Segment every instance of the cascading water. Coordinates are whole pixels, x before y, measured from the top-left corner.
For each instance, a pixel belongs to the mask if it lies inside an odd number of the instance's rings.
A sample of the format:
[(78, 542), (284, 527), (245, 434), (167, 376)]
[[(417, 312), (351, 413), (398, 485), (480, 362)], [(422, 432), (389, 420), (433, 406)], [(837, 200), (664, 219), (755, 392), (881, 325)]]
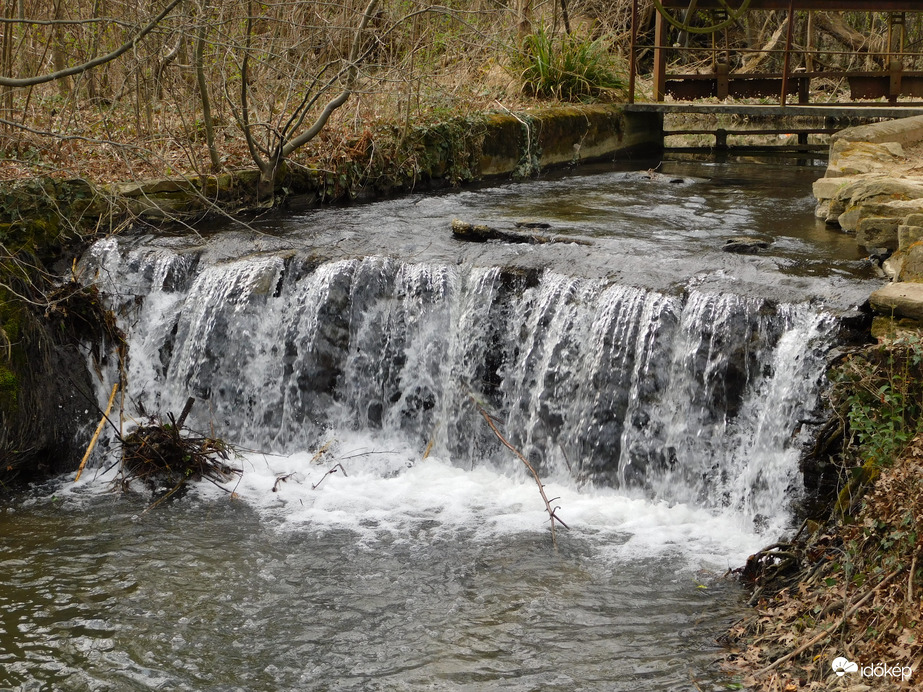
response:
[(690, 288), (676, 295), (544, 271), (412, 263), (379, 256), (312, 263), (296, 255), (267, 255), (207, 265), (194, 256), (137, 250), (124, 254), (114, 238), (92, 248), (86, 268), (102, 276), (101, 290), (123, 300), (117, 307), (129, 326), (128, 398), (148, 410), (178, 411), (188, 395), (209, 403), (190, 419), (194, 428), (233, 431), (233, 441), (247, 448), (284, 455), (317, 448), (330, 430), (400, 430), (418, 454), (433, 440), (433, 450), (468, 468), (489, 461), (514, 467), (482, 421), (470, 399), (482, 402), (500, 419), (511, 440), (546, 475), (572, 474), (580, 480), (643, 490), (654, 498), (736, 509), (749, 518), (784, 520), (796, 481), (798, 444), (792, 433), (814, 407), (834, 321), (824, 310)]
[[(817, 406), (826, 355), (872, 284), (851, 240), (813, 223), (807, 170), (673, 165), (664, 165), (665, 178), (612, 173), (326, 210), (204, 237), (129, 236), (99, 241), (81, 261), (80, 275), (107, 293), (129, 341), (125, 413), (179, 411), (189, 395), (197, 398), (189, 424), (243, 447), (242, 477), (220, 490), (203, 482), (187, 496), (145, 513), (151, 498), (107, 493), (113, 444), (97, 446), (95, 465), (75, 485), (69, 477), (0, 514), (0, 689), (36, 684), (67, 690), (175, 689), (180, 690), (631, 690), (726, 689), (726, 680), (712, 668), (714, 637), (737, 612), (739, 591), (719, 576), (785, 529), (799, 488), (800, 427)], [(561, 242), (538, 245), (462, 244), (448, 235), (453, 216), (502, 226), (538, 214)], [(535, 463), (570, 530), (558, 535), (559, 552), (552, 552), (540, 497), (519, 463), (492, 435), (471, 399), (489, 409), (512, 442)], [(770, 236), (773, 247), (758, 256), (737, 256), (719, 250), (727, 236), (744, 233)], [(117, 375), (111, 362), (98, 381), (103, 400)]]

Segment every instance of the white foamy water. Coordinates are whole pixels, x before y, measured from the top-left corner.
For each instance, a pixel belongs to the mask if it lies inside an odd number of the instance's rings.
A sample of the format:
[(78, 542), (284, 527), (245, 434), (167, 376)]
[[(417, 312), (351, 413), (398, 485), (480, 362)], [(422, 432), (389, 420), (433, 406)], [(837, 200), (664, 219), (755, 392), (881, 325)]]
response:
[[(514, 466), (502, 471), (488, 464), (465, 470), (436, 455), (423, 459), (398, 436), (349, 433), (330, 439), (324, 454), (305, 452), (284, 456), (248, 452), (232, 462), (244, 471), (240, 477), (219, 488), (205, 482), (197, 485), (193, 493), (207, 503), (243, 503), (253, 508), (274, 530), (312, 535), (345, 530), (353, 535), (356, 545), (372, 549), (384, 543), (413, 543), (421, 525), (426, 529), (427, 540), (452, 540), (457, 536), (487, 545), (502, 540), (530, 535), (552, 547), (548, 517), (532, 475)], [(721, 511), (644, 497), (643, 493), (579, 486), (568, 476), (545, 480), (545, 493), (569, 528), (557, 527), (558, 545), (573, 543), (590, 546), (599, 561), (610, 566), (629, 560), (668, 556), (688, 570), (702, 569), (721, 572), (740, 563), (767, 539), (737, 510)], [(103, 475), (86, 474), (77, 484), (66, 482), (53, 488), (54, 496), (81, 502), (96, 502), (109, 493), (115, 470)]]

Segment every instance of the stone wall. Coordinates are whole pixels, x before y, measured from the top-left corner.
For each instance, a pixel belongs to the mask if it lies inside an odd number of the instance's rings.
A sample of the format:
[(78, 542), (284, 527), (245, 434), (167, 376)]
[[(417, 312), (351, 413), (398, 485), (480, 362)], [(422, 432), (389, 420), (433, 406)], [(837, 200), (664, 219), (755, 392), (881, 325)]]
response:
[(153, 222), (179, 217), (187, 221), (205, 215), (217, 207), (229, 211), (287, 200), (302, 208), (320, 203), (372, 198), (417, 190), (469, 184), (492, 180), (528, 178), (548, 169), (633, 156), (654, 155), (663, 149), (663, 115), (655, 113), (624, 113), (619, 105), (565, 106), (517, 113), (507, 112), (452, 119), (442, 123), (414, 128), (408, 134), (396, 130), (379, 132), (366, 148), (354, 153), (354, 159), (337, 162), (337, 170), (289, 166), (277, 180), (274, 200), (256, 199), (258, 171), (248, 170), (197, 179), (176, 178), (111, 185), (108, 190), (118, 208)]

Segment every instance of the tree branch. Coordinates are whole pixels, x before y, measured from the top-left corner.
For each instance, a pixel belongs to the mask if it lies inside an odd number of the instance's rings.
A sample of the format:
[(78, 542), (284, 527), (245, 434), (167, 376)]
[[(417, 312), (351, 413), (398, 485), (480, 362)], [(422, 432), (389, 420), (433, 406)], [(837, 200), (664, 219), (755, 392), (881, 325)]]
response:
[(25, 78), (16, 78), (0, 76), (0, 86), (13, 87), (27, 87), (45, 83), (81, 73), (114, 60), (135, 47), (139, 41), (156, 28), (163, 19), (184, 0), (172, 0), (151, 22), (144, 27), (132, 38), (114, 51), (79, 65), (74, 66), (43, 75)]

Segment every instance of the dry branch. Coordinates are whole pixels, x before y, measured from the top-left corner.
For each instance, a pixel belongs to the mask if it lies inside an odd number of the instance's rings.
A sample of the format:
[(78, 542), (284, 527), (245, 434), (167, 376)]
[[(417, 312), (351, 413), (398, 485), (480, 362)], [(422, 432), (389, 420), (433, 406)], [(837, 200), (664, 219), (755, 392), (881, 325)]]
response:
[(240, 474), (241, 470), (226, 463), (234, 449), (222, 440), (201, 436), (183, 434), (183, 426), (195, 400), (190, 396), (178, 420), (168, 413), (168, 422), (154, 418), (121, 440), (122, 453), (121, 486), (126, 487), (134, 480), (141, 480), (152, 489), (163, 483), (173, 488), (171, 494), (191, 480), (208, 480), (214, 483), (225, 482)]
[(538, 487), (547, 512), (549, 516), (553, 546), (557, 547), (555, 522), (560, 523), (564, 528), (569, 528), (567, 524), (556, 515), (557, 507), (552, 507), (550, 501), (545, 493), (544, 486), (537, 472), (533, 466), (518, 449), (507, 440), (498, 429), (489, 414), (472, 395), (471, 400), (490, 428), (503, 445), (513, 452), (520, 461), (525, 465), (532, 475)]

